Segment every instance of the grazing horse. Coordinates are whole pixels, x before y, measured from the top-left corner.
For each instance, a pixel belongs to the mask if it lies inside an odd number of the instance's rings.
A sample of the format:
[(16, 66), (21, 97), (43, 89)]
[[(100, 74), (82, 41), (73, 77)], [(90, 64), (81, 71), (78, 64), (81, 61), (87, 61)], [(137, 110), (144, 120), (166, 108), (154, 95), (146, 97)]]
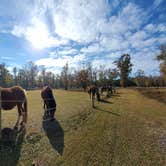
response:
[(43, 109), (44, 107), (45, 112), (45, 116), (49, 116), (52, 118), (49, 120), (54, 120), (54, 115), (56, 108), (56, 103), (55, 99), (53, 95), (52, 89), (48, 86), (44, 86), (46, 87), (43, 87), (41, 92), (41, 96), (44, 102)]
[(114, 88), (110, 85), (108, 86), (104, 86), (100, 88), (101, 94), (102, 96), (103, 92), (107, 92), (107, 96), (110, 96), (110, 92), (111, 94), (116, 93), (115, 88)]
[(92, 106), (94, 109), (95, 105), (94, 107), (94, 102), (95, 94), (99, 103), (100, 99), (99, 88), (96, 86), (92, 85), (88, 87), (88, 93), (92, 102)]
[(18, 129), (18, 126), (20, 121), (21, 115), (22, 117), (22, 122), (20, 124), (23, 128), (26, 122), (27, 124), (27, 116), (28, 118), (27, 111), (27, 101), (26, 92), (22, 87), (18, 86), (12, 86), (14, 87), (6, 88), (0, 88), (1, 98), (0, 100), (2, 109), (5, 110), (10, 110), (14, 108), (16, 106), (17, 106), (18, 112), (18, 118), (16, 123), (14, 127), (14, 129)]

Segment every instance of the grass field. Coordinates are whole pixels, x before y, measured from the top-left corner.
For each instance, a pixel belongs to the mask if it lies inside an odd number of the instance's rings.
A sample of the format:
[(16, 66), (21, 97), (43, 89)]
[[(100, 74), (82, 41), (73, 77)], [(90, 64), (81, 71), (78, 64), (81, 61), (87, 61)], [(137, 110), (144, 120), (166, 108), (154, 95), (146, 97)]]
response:
[(144, 95), (150, 98), (155, 99), (166, 104), (166, 89), (156, 88), (142, 88), (138, 90)]
[[(26, 136), (23, 138), (22, 134), (18, 135), (14, 146), (2, 146), (0, 152), (0, 165), (3, 166), (56, 166), (54, 165), (79, 166), (103, 166), (162, 166), (166, 165), (166, 104), (157, 100), (150, 98), (136, 90), (132, 89), (120, 89), (116, 95), (100, 103), (95, 102), (96, 108), (92, 109), (88, 94), (83, 92), (79, 92), (58, 90), (54, 91), (57, 103), (56, 120), (53, 122), (46, 121), (42, 122), (43, 111), (42, 106), (42, 101), (40, 97), (40, 91), (28, 91), (28, 105), (29, 115)], [(3, 111), (2, 116), (2, 124), (3, 128), (8, 127), (12, 128), (16, 120), (17, 116), (16, 109), (8, 112)]]

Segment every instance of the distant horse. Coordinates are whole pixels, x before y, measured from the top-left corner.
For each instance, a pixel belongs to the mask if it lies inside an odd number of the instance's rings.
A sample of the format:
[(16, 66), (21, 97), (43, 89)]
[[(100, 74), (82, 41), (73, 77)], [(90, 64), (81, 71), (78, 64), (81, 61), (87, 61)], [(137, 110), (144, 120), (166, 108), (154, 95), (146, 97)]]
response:
[(103, 92), (107, 92), (107, 96), (109, 96), (111, 94), (117, 93), (116, 92), (115, 88), (110, 85), (108, 86), (104, 86), (100, 88), (101, 95), (103, 95)]
[(97, 86), (92, 85), (88, 87), (88, 93), (92, 102), (92, 107), (96, 107), (94, 105), (95, 94), (99, 103), (100, 99), (100, 97), (99, 88)]
[(27, 102), (26, 91), (24, 89), (19, 86), (12, 86), (14, 87), (6, 88), (0, 88), (1, 98), (0, 100), (2, 109), (5, 110), (10, 110), (14, 108), (16, 106), (17, 106), (18, 112), (18, 118), (14, 127), (14, 129), (18, 129), (18, 126), (20, 121), (21, 115), (22, 117), (22, 122), (19, 124), (23, 127), (27, 121), (27, 116), (28, 118), (27, 111)]
[(47, 116), (51, 117), (51, 120), (54, 120), (54, 115), (56, 108), (56, 103), (55, 99), (53, 95), (52, 89), (48, 86), (44, 86), (46, 87), (43, 87), (41, 92), (41, 96), (44, 102), (43, 109), (44, 107), (45, 112), (45, 116)]

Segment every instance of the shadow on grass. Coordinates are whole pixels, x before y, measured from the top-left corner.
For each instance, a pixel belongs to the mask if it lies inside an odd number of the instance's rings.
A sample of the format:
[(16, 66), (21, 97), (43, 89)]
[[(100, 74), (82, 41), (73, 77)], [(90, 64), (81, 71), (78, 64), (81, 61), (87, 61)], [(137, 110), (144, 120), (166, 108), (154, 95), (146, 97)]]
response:
[(120, 97), (120, 94), (113, 94), (112, 97)]
[(63, 154), (64, 142), (64, 133), (63, 129), (57, 120), (56, 119), (52, 121), (48, 120), (44, 120), (42, 124), (44, 130), (48, 138), (50, 143), (55, 150), (61, 155)]
[(108, 101), (109, 100), (100, 99), (100, 102), (104, 103), (113, 104), (112, 102)]
[(120, 96), (120, 94), (119, 94), (115, 93), (117, 94), (104, 95), (101, 96), (101, 100), (109, 99), (114, 98), (119, 98)]
[(21, 130), (20, 132), (16, 132), (14, 129), (8, 128), (4, 128), (2, 131), (2, 137), (0, 141), (0, 165), (5, 166), (17, 166), (19, 161), (21, 149), (25, 134), (25, 129)]
[(99, 111), (108, 113), (116, 116), (120, 116), (121, 115), (110, 111), (109, 111), (96, 107), (94, 108)]

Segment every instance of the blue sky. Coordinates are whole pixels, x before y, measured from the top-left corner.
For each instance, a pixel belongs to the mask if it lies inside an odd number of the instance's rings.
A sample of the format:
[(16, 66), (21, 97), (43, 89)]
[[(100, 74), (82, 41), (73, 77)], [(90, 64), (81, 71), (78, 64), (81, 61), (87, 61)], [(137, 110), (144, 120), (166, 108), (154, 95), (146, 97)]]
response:
[(124, 53), (130, 54), (132, 58), (132, 63), (134, 64), (133, 73), (140, 69), (144, 70), (146, 74), (157, 74), (159, 70), (159, 64), (155, 59), (156, 54), (159, 52), (159, 45), (166, 43), (166, 0), (80, 0), (0, 0), (0, 63), (5, 63), (11, 71), (13, 66), (20, 67), (27, 63), (28, 61), (32, 61), (37, 65), (43, 65), (49, 70), (50, 70), (57, 74), (63, 66), (68, 62), (70, 67), (80, 68), (80, 62), (91, 62), (94, 67), (97, 67), (103, 64), (106, 68), (110, 67), (112, 68), (115, 66), (111, 63)]

